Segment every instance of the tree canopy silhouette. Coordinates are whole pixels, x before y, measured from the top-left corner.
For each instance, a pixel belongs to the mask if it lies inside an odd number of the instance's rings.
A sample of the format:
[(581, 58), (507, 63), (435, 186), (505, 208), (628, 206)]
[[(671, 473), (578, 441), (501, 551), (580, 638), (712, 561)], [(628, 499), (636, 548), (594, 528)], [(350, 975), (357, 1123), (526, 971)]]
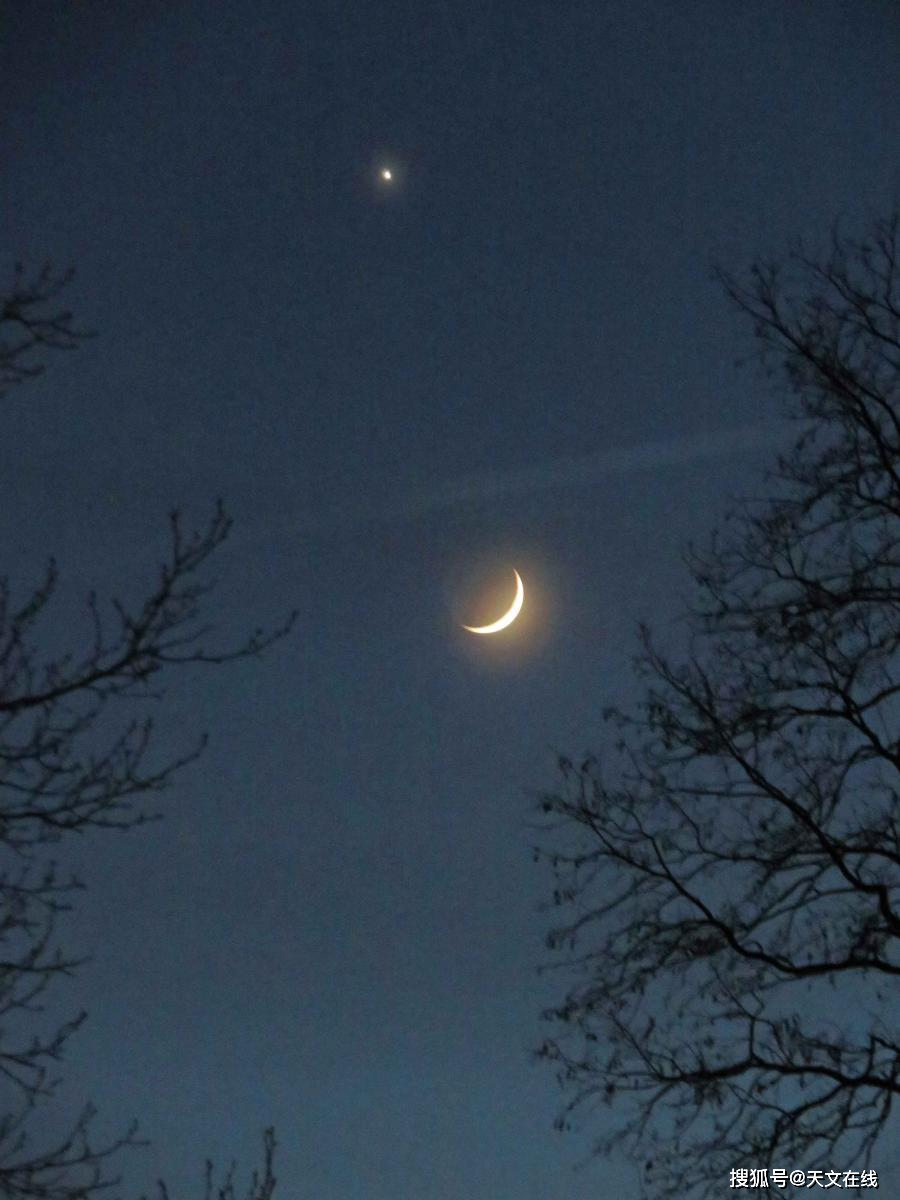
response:
[(615, 1126), (596, 1149), (625, 1148), (642, 1161), (645, 1191), (655, 1197), (719, 1196), (733, 1168), (867, 1168), (900, 1090), (900, 1034), (896, 987), (900, 972), (900, 660), (900, 286), (897, 215), (873, 223), (869, 237), (855, 241), (836, 230), (824, 254), (798, 243), (783, 261), (757, 263), (744, 278), (718, 273), (732, 302), (751, 319), (769, 375), (782, 381), (799, 436), (771, 474), (765, 499), (740, 501), (704, 549), (685, 553), (697, 589), (684, 648), (665, 653), (644, 626), (637, 666), (646, 688), (644, 702), (630, 713), (608, 708), (609, 750), (578, 765), (561, 758), (561, 783), (541, 798), (548, 831), (539, 851), (555, 864), (560, 920), (548, 938), (569, 981), (564, 1000), (545, 1014), (550, 1032), (539, 1053), (556, 1064), (567, 1095), (561, 1127), (605, 1105)]
[[(146, 705), (163, 700), (168, 673), (193, 665), (222, 663), (259, 654), (289, 631), (293, 617), (274, 630), (257, 630), (236, 646), (213, 646), (207, 616), (211, 587), (203, 575), (210, 559), (226, 539), (231, 524), (220, 503), (205, 527), (191, 532), (177, 512), (170, 515), (168, 549), (155, 579), (135, 606), (114, 598), (104, 605), (93, 594), (87, 599), (88, 637), (67, 651), (46, 653), (41, 635), (52, 626), (52, 605), (59, 575), (52, 560), (39, 584), (19, 597), (8, 579), (0, 579), (0, 850), (4, 858), (0, 874), (0, 1073), (5, 1095), (0, 1115), (0, 1195), (15, 1200), (85, 1200), (114, 1186), (107, 1167), (118, 1150), (137, 1143), (134, 1124), (113, 1142), (99, 1145), (90, 1137), (95, 1110), (88, 1105), (56, 1142), (41, 1137), (40, 1119), (59, 1082), (54, 1073), (70, 1038), (86, 1017), (83, 1012), (57, 1028), (43, 1026), (41, 1003), (51, 985), (81, 965), (57, 945), (56, 926), (81, 882), (61, 877), (45, 849), (77, 830), (132, 827), (155, 815), (146, 808), (148, 798), (169, 786), (177, 772), (201, 752), (203, 739), (174, 756), (159, 757)], [(41, 350), (75, 347), (86, 334), (75, 329), (70, 313), (57, 307), (59, 293), (72, 276), (43, 269), (32, 281), (17, 267), (9, 294), (0, 298), (0, 393), (42, 372)], [(248, 1200), (267, 1200), (273, 1193), (272, 1157), (275, 1138), (266, 1134), (264, 1172), (252, 1181)], [(233, 1171), (215, 1193), (209, 1168), (205, 1194), (227, 1200), (235, 1196)]]

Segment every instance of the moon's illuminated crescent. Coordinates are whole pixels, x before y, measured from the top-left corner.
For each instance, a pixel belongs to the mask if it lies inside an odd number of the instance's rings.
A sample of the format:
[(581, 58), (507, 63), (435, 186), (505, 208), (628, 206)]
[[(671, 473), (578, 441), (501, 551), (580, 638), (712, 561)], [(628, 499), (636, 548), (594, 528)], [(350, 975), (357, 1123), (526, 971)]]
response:
[(512, 604), (506, 613), (493, 623), (481, 627), (463, 626), (467, 631), (480, 635), (491, 634), (501, 631), (513, 623), (520, 613), (524, 600), (524, 588), (522, 580), (518, 572), (514, 570), (516, 581), (516, 593)]

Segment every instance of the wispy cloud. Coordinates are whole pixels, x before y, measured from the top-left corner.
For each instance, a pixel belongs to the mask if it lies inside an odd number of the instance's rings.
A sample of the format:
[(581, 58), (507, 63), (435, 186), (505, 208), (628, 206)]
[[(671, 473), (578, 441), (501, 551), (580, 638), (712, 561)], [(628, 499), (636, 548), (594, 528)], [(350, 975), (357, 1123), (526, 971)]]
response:
[(768, 447), (783, 446), (792, 425), (784, 420), (765, 424), (747, 425), (712, 433), (614, 448), (593, 454), (571, 457), (529, 467), (460, 477), (403, 495), (378, 506), (362, 506), (357, 498), (328, 507), (300, 522), (300, 531), (311, 533), (357, 529), (375, 523), (415, 520), (441, 511), (476, 506), (501, 498), (556, 489), (586, 486), (605, 477), (650, 469), (685, 466), (702, 460), (730, 456)]

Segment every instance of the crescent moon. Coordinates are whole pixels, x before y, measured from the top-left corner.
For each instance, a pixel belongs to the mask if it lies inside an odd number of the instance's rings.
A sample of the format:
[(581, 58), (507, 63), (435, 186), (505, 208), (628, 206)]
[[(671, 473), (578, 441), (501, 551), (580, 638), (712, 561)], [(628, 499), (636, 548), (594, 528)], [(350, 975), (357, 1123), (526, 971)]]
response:
[(501, 631), (513, 623), (518, 616), (522, 608), (524, 600), (524, 585), (518, 572), (514, 570), (516, 581), (516, 594), (511, 606), (499, 619), (492, 623), (481, 627), (463, 626), (467, 631), (481, 635), (491, 634)]

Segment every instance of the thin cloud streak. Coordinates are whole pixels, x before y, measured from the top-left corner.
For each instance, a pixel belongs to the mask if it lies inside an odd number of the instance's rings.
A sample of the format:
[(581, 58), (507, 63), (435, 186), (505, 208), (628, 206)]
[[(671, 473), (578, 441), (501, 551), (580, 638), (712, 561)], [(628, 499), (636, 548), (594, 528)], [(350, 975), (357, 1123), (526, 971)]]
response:
[(713, 433), (614, 448), (598, 453), (556, 460), (548, 464), (469, 476), (447, 481), (430, 489), (413, 492), (381, 506), (335, 505), (292, 527), (297, 532), (311, 534), (357, 530), (373, 524), (417, 520), (442, 511), (482, 504), (511, 496), (588, 485), (608, 476), (655, 468), (685, 466), (699, 461), (784, 445), (788, 431), (795, 427), (792, 422), (778, 421), (765, 424), (747, 425)]

